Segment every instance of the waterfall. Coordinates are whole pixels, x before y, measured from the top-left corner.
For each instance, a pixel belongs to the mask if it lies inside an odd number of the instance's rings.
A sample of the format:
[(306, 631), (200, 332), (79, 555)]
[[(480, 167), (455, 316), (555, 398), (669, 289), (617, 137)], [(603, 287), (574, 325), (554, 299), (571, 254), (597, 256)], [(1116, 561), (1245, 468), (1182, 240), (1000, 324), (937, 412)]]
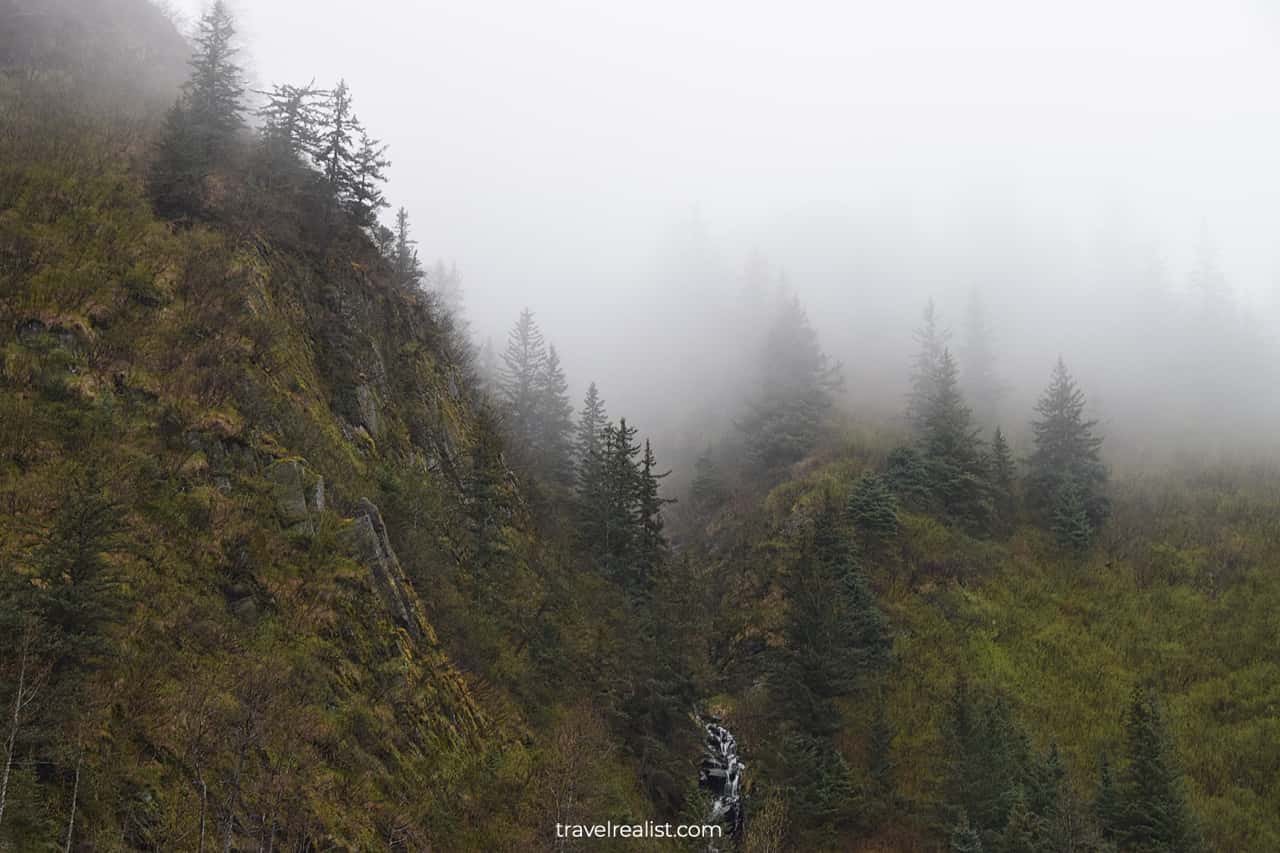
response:
[(712, 792), (713, 800), (707, 819), (708, 824), (724, 823), (730, 838), (736, 840), (741, 837), (744, 825), (742, 785), (746, 767), (737, 754), (736, 739), (728, 729), (722, 726), (717, 718), (705, 714), (701, 718), (706, 734), (704, 752), (699, 771), (699, 786)]

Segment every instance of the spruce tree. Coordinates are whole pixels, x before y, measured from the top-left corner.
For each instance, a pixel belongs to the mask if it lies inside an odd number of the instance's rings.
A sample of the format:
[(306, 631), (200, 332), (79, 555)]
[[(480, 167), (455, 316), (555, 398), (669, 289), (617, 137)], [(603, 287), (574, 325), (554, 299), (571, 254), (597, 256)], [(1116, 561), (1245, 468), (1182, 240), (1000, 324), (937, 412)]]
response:
[(657, 462), (650, 442), (647, 438), (644, 443), (637, 480), (636, 509), (639, 526), (636, 550), (636, 571), (643, 580), (644, 585), (649, 585), (667, 553), (667, 541), (664, 533), (663, 506), (674, 500), (661, 497), (660, 481), (669, 475), (670, 471), (657, 474)]
[(803, 731), (814, 736), (829, 737), (839, 728), (839, 714), (832, 700), (867, 687), (872, 677), (887, 667), (891, 645), (884, 618), (841, 530), (843, 510), (829, 495), (815, 520), (812, 536), (783, 580), (787, 611), (782, 644), (775, 652), (770, 676), (775, 695), (785, 710), (785, 716)]
[(920, 426), (920, 445), (928, 475), (930, 493), (942, 513), (973, 531), (988, 530), (991, 514), (991, 500), (978, 430), (972, 424), (971, 413), (961, 396), (956, 365), (949, 352), (944, 349), (921, 415)]
[(148, 189), (161, 216), (180, 217), (200, 214), (205, 202), (205, 181), (215, 165), (223, 159), (243, 125), (243, 85), (240, 67), (235, 64), (234, 23), (224, 2), (217, 0), (201, 18), (195, 34), (191, 73), (178, 100), (166, 115), (155, 156), (148, 175)]
[(314, 145), (313, 156), (336, 198), (345, 197), (353, 182), (356, 166), (355, 138), (360, 129), (353, 113), (351, 93), (344, 79), (330, 92), (323, 106), (321, 124)]
[(893, 806), (894, 781), (893, 777), (895, 766), (892, 743), (895, 733), (887, 715), (887, 701), (883, 693), (876, 702), (875, 714), (869, 735), (869, 768), (871, 780), (871, 792), (877, 811), (882, 814)]
[(569, 401), (567, 382), (555, 346), (551, 344), (537, 380), (536, 393), (536, 441), (539, 473), (545, 481), (561, 489), (567, 489), (571, 486), (574, 474), (572, 457), (573, 409)]
[(709, 445), (695, 462), (694, 476), (690, 489), (690, 503), (697, 512), (708, 512), (721, 505), (728, 498), (728, 491), (722, 479), (714, 458), (712, 449)]
[(1093, 530), (1089, 520), (1080, 489), (1075, 480), (1069, 479), (1060, 484), (1051, 524), (1051, 529), (1061, 547), (1080, 553), (1088, 549), (1093, 537)]
[(207, 157), (213, 161), (223, 155), (239, 130), (243, 128), (243, 100), (244, 88), (241, 68), (233, 61), (239, 49), (234, 45), (235, 28), (232, 16), (223, 0), (216, 0), (200, 20), (193, 40), (195, 49), (191, 63), (192, 73), (184, 90), (190, 119)]
[(908, 424), (915, 430), (923, 429), (929, 403), (936, 395), (936, 388), (950, 331), (940, 328), (934, 302), (930, 298), (922, 314), (922, 325), (912, 334), (918, 347), (911, 364), (910, 389), (907, 402), (906, 417)]
[(296, 159), (314, 150), (317, 143), (321, 117), (318, 100), (328, 94), (317, 89), (313, 82), (303, 86), (278, 84), (268, 90), (257, 93), (266, 98), (266, 102), (256, 113), (263, 121), (263, 138), (277, 157)]
[(748, 456), (765, 469), (791, 464), (802, 458), (816, 446), (821, 424), (832, 404), (834, 391), (839, 385), (839, 365), (833, 365), (821, 348), (817, 337), (799, 300), (795, 297), (784, 302), (769, 331), (761, 356), (761, 378), (760, 385), (743, 418), (738, 424), (746, 439)]
[(371, 227), (376, 224), (378, 212), (388, 206), (380, 186), (386, 181), (385, 171), (391, 164), (385, 156), (387, 146), (370, 137), (364, 129), (356, 125), (356, 129), (359, 134), (359, 145), (354, 151), (350, 174), (346, 182), (345, 191), (349, 211), (357, 223), (363, 227)]
[(394, 240), (391, 259), (396, 282), (400, 287), (410, 290), (416, 290), (422, 282), (423, 272), (416, 248), (417, 242), (411, 235), (408, 212), (403, 206), (397, 210), (394, 234)]
[(848, 504), (849, 516), (864, 545), (872, 547), (895, 536), (898, 530), (897, 501), (886, 479), (872, 472), (861, 477), (854, 486)]
[(1200, 849), (1196, 828), (1187, 806), (1181, 776), (1175, 767), (1160, 707), (1153, 693), (1147, 689), (1139, 688), (1134, 691), (1126, 722), (1127, 764), (1118, 783), (1119, 804), (1115, 834), (1122, 848), (1167, 851), (1171, 853), (1191, 853)]
[(1016, 476), (1016, 466), (1008, 442), (1000, 427), (995, 427), (987, 460), (987, 479), (990, 485), (994, 509), (998, 525), (1005, 532), (1011, 530), (1014, 522), (1016, 505), (1014, 492)]
[(961, 363), (966, 393), (972, 401), (976, 418), (983, 425), (989, 426), (997, 422), (1000, 401), (1004, 395), (1004, 388), (997, 375), (990, 331), (980, 293), (975, 287), (970, 293), (965, 332), (966, 339)]
[(1122, 821), (1122, 807), (1121, 796), (1112, 772), (1108, 756), (1104, 752), (1100, 758), (1099, 775), (1099, 783), (1093, 804), (1093, 813), (1101, 829), (1103, 837), (1110, 840), (1115, 840), (1121, 831)]
[(499, 382), (500, 394), (506, 410), (506, 420), (514, 454), (519, 462), (525, 466), (536, 465), (541, 395), (548, 355), (544, 338), (530, 310), (525, 308), (509, 334), (507, 348), (503, 354)]
[(604, 442), (605, 429), (609, 424), (603, 400), (600, 396), (596, 384), (592, 381), (584, 399), (576, 430), (575, 449), (575, 497), (580, 535), (590, 551), (598, 548), (598, 537), (603, 534), (604, 467), (605, 463)]
[(967, 815), (962, 811), (951, 829), (948, 842), (949, 853), (983, 853), (984, 849), (981, 836), (977, 829), (970, 823)]
[(1101, 438), (1094, 433), (1096, 421), (1084, 418), (1085, 398), (1060, 358), (1055, 366), (1050, 384), (1036, 405), (1037, 419), (1033, 422), (1035, 448), (1030, 459), (1026, 486), (1028, 500), (1044, 521), (1052, 525), (1064, 498), (1063, 491), (1072, 488), (1077, 490), (1090, 528), (1096, 530), (1104, 524), (1110, 513), (1109, 502), (1102, 492), (1107, 480), (1107, 470), (1100, 460)]
[(636, 441), (637, 430), (622, 419), (616, 424), (607, 424), (602, 433), (602, 458), (599, 507), (595, 511), (599, 519), (599, 527), (589, 539), (599, 567), (605, 574), (633, 592), (644, 591), (649, 579), (636, 571), (635, 558), (639, 536), (639, 511), (637, 501), (639, 474), (636, 461), (641, 447)]

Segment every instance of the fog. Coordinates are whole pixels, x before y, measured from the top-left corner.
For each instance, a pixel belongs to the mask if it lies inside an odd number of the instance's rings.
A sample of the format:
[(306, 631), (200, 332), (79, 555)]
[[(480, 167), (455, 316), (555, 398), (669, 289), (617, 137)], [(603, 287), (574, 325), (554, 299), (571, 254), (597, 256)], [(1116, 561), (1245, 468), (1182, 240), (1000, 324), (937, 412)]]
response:
[(871, 421), (899, 412), (914, 327), (925, 300), (933, 296), (960, 349), (970, 294), (981, 294), (1001, 376), (1010, 389), (999, 415), (1018, 436), (1058, 354), (1075, 370), (1115, 446), (1141, 450), (1271, 444), (1278, 394), (1272, 345), (1280, 312), (1279, 151), (1280, 10), (1264, 0), (1015, 2), (674, 2), (337, 2), (333, 0), (234, 1), (252, 74), (260, 83), (348, 80), (362, 121), (391, 146), (390, 200), (409, 209), (424, 258), (456, 262), (464, 278), (467, 315), (478, 338), (501, 346), (511, 322), (526, 304), (560, 351), (576, 394), (596, 379), (611, 409), (665, 437), (670, 457), (709, 440), (732, 422), (734, 366), (750, 359), (739, 312), (752, 258), (801, 297), (828, 351), (845, 364), (846, 409)]

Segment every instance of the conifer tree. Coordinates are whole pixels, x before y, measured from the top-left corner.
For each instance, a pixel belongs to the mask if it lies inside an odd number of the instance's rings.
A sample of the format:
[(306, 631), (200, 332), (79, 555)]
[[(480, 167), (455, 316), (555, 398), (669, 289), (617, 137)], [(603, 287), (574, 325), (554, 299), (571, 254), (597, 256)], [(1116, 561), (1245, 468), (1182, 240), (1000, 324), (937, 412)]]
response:
[(616, 424), (607, 424), (602, 433), (602, 458), (599, 507), (593, 511), (598, 516), (598, 530), (588, 532), (600, 570), (631, 591), (644, 591), (648, 579), (637, 573), (634, 561), (639, 535), (639, 519), (637, 499), (639, 475), (636, 460), (641, 448), (636, 441), (637, 430), (622, 419)]
[(409, 290), (416, 290), (422, 281), (423, 273), (416, 248), (417, 242), (411, 235), (408, 211), (402, 206), (397, 210), (394, 234), (394, 242), (391, 259), (396, 282), (400, 286)]
[(580, 470), (588, 460), (598, 458), (600, 453), (602, 431), (608, 421), (604, 402), (599, 393), (596, 383), (591, 381), (584, 399), (577, 426), (574, 448), (577, 462)]
[(638, 471), (636, 501), (639, 526), (636, 553), (636, 572), (643, 578), (646, 585), (650, 583), (667, 552), (667, 541), (664, 533), (663, 506), (674, 500), (661, 497), (660, 481), (669, 475), (670, 471), (657, 474), (657, 463), (650, 441), (646, 438), (640, 460), (640, 467)]
[(707, 512), (721, 505), (728, 498), (728, 490), (723, 482), (714, 459), (712, 448), (708, 446), (695, 462), (694, 476), (690, 489), (690, 503), (697, 512)]
[(551, 344), (537, 380), (536, 395), (536, 440), (539, 472), (545, 481), (567, 490), (572, 484), (574, 472), (572, 459), (573, 409), (569, 401), (567, 382), (555, 346)]
[(898, 530), (897, 501), (885, 478), (877, 474), (871, 473), (863, 476), (855, 484), (848, 503), (849, 516), (864, 545), (873, 546), (895, 536)]
[(330, 93), (323, 106), (321, 123), (313, 152), (313, 156), (336, 198), (344, 197), (351, 187), (356, 168), (355, 138), (360, 129), (353, 113), (350, 89), (343, 79)]
[(277, 84), (269, 90), (258, 92), (268, 100), (258, 111), (258, 115), (263, 121), (263, 134), (265, 142), (281, 157), (299, 158), (313, 151), (317, 143), (321, 116), (318, 100), (328, 94), (317, 89), (313, 82), (303, 86), (296, 86), (288, 84)]
[(370, 137), (364, 129), (356, 125), (360, 140), (353, 156), (351, 171), (344, 188), (349, 209), (356, 222), (363, 227), (375, 226), (378, 212), (388, 206), (380, 185), (386, 182), (385, 171), (391, 164), (385, 156), (387, 146)]
[(1104, 752), (1100, 759), (1099, 776), (1099, 783), (1093, 804), (1093, 813), (1101, 828), (1103, 837), (1112, 840), (1118, 836), (1122, 823), (1122, 806), (1120, 794), (1111, 769), (1108, 757)]
[(191, 63), (191, 74), (180, 97), (167, 114), (148, 177), (148, 188), (160, 215), (180, 217), (199, 213), (203, 207), (205, 180), (233, 143), (236, 134), (243, 126), (243, 86), (240, 67), (235, 64), (234, 23), (224, 2), (217, 0), (201, 18), (194, 39), (195, 49)]
[(1159, 704), (1151, 691), (1139, 688), (1134, 691), (1126, 722), (1127, 764), (1118, 783), (1119, 807), (1114, 833), (1123, 849), (1159, 850), (1171, 853), (1191, 853), (1200, 849), (1197, 832), (1187, 806), (1181, 776), (1175, 768)]
[(948, 848), (951, 853), (983, 853), (984, 849), (980, 833), (970, 822), (966, 814), (961, 812), (957, 821), (952, 827), (948, 844)]
[(906, 421), (913, 429), (922, 430), (929, 404), (936, 395), (936, 388), (950, 331), (940, 328), (934, 302), (930, 298), (922, 314), (922, 325), (912, 334), (918, 347), (911, 364), (910, 389), (906, 409)]
[(812, 538), (783, 582), (788, 607), (782, 646), (777, 649), (770, 676), (776, 695), (786, 710), (786, 717), (808, 734), (828, 738), (839, 726), (839, 714), (832, 701), (862, 688), (888, 664), (890, 643), (883, 617), (841, 530), (842, 509), (829, 496), (815, 520)]
[(886, 697), (882, 694), (876, 703), (875, 714), (869, 735), (869, 768), (872, 786), (872, 794), (881, 813), (892, 806), (894, 787), (893, 775), (895, 767), (892, 743), (895, 733), (888, 717)]
[(972, 530), (986, 530), (990, 522), (991, 502), (978, 430), (972, 426), (971, 414), (960, 393), (956, 364), (948, 351), (944, 349), (930, 388), (930, 395), (925, 402), (920, 421), (922, 455), (928, 472), (929, 491), (943, 513)]
[(1029, 806), (1022, 785), (1014, 785), (1008, 817), (996, 848), (1001, 853), (1036, 853), (1043, 849), (1045, 828), (1044, 822)]
[(995, 428), (987, 460), (987, 479), (991, 488), (994, 511), (1000, 527), (1007, 532), (1012, 527), (1015, 513), (1015, 502), (1014, 489), (1016, 477), (1016, 466), (1008, 443), (1000, 427)]
[(1035, 448), (1029, 462), (1029, 471), (1026, 483), (1028, 500), (1045, 521), (1052, 525), (1063, 501), (1072, 499), (1063, 492), (1072, 488), (1077, 490), (1090, 528), (1096, 530), (1104, 524), (1110, 512), (1109, 500), (1102, 494), (1107, 478), (1107, 470), (1100, 460), (1101, 438), (1094, 433), (1096, 421), (1084, 418), (1085, 398), (1060, 358), (1055, 366), (1050, 385), (1039, 400), (1036, 409), (1038, 417), (1033, 423)]
[(979, 292), (975, 287), (970, 293), (965, 332), (966, 339), (961, 364), (966, 393), (972, 401), (976, 418), (983, 425), (990, 426), (998, 420), (999, 406), (1005, 390), (997, 374), (989, 327), (983, 302)]
[(191, 63), (192, 73), (184, 90), (190, 119), (207, 157), (213, 160), (221, 156), (244, 124), (242, 69), (233, 61), (239, 49), (234, 45), (235, 29), (232, 17), (224, 1), (216, 0), (201, 18), (193, 38), (195, 49)]
[(499, 389), (506, 410), (508, 430), (514, 452), (521, 463), (527, 465), (535, 464), (539, 437), (540, 397), (548, 358), (545, 341), (531, 311), (525, 308), (509, 334), (507, 347), (502, 357), (503, 365), (500, 372)]
[(1067, 479), (1058, 488), (1057, 500), (1051, 524), (1051, 529), (1061, 547), (1080, 553), (1088, 549), (1093, 537), (1093, 531), (1080, 490), (1074, 479)]
[(796, 462), (813, 449), (817, 442), (822, 421), (831, 407), (833, 391), (839, 386), (839, 365), (833, 365), (821, 348), (817, 337), (799, 300), (795, 297), (784, 302), (767, 336), (761, 359), (761, 384), (746, 413), (738, 425), (745, 435), (749, 456), (765, 469)]

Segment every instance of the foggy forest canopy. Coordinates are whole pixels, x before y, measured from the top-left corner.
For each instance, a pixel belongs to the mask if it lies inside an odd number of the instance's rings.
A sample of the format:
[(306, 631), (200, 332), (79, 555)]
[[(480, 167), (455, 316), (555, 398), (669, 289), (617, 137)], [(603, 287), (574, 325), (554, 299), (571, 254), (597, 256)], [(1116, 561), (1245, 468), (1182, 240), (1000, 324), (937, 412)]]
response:
[(1280, 13), (1263, 3), (963, 3), (504, 2), (0, 0), (0, 850), (570, 850), (559, 825), (658, 820), (727, 827), (724, 849), (1163, 853), (1280, 849), (1280, 665), (1274, 656), (1280, 597), (1280, 255), (1275, 251)]
[(961, 7), (921, 2), (837, 9), (806, 3), (789, 15), (763, 4), (656, 4), (605, 11), (590, 3), (388, 5), (351, 21), (338, 9), (281, 0), (238, 12), (252, 79), (293, 82), (345, 76), (359, 95), (361, 116), (391, 145), (390, 196), (412, 213), (423, 257), (458, 266), (475, 339), (500, 348), (518, 312), (528, 306), (560, 350), (576, 400), (593, 379), (625, 410), (643, 411), (669, 451), (683, 456), (721, 429), (705, 417), (733, 406), (706, 393), (731, 386), (731, 368), (756, 356), (741, 333), (744, 291), (768, 301), (780, 286), (800, 296), (828, 352), (844, 365), (846, 407), (862, 419), (891, 418), (901, 410), (914, 329), (926, 300), (934, 298), (962, 365), (973, 294), (982, 302), (991, 354), (1006, 392), (1000, 414), (1018, 444), (1035, 395), (1060, 354), (1091, 390), (1093, 410), (1132, 463), (1180, 449), (1273, 448), (1267, 424), (1277, 413), (1276, 340), (1280, 274), (1267, 223), (1280, 191), (1271, 155), (1280, 133), (1267, 82), (1276, 76), (1275, 11), (1264, 4), (1081, 3), (1059, 8), (987, 0)]

